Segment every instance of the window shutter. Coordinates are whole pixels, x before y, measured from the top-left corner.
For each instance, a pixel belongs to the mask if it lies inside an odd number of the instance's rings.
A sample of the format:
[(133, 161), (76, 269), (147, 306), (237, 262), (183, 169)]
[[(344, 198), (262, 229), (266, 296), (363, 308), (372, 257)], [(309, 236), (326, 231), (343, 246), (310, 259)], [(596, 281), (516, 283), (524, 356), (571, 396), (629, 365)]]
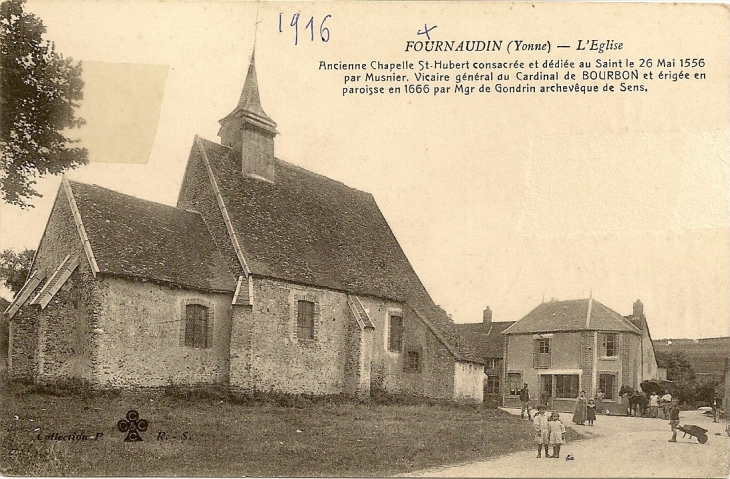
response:
[(187, 311), (186, 304), (182, 304), (182, 309), (181, 316), (178, 324), (179, 328), (179, 346), (184, 347), (185, 345), (186, 334), (187, 320)]
[(206, 343), (206, 348), (213, 348), (214, 318), (214, 309), (211, 304), (211, 306), (207, 308), (207, 320)]
[(186, 305), (185, 314), (184, 341), (185, 346), (193, 346), (194, 344), (195, 313), (194, 309), (190, 305)]
[(538, 368), (539, 364), (539, 340), (535, 339), (534, 341), (533, 339), (533, 368)]

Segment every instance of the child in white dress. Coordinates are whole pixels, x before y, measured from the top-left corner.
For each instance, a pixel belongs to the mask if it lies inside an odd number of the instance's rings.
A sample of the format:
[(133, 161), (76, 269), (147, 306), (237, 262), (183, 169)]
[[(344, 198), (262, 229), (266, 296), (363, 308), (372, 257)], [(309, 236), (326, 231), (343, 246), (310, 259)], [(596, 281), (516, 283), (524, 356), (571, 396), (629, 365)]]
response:
[(553, 412), (548, 423), (549, 433), (549, 444), (552, 446), (553, 450), (552, 458), (559, 458), (560, 448), (562, 444), (564, 444), (565, 427), (561, 421), (557, 412)]

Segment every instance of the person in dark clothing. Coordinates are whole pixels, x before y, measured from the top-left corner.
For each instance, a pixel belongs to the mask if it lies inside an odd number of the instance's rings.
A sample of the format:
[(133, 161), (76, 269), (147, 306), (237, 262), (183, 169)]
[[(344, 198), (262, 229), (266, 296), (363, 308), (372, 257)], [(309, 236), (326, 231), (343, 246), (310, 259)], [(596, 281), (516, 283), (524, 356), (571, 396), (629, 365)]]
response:
[(668, 442), (677, 442), (676, 438), (677, 434), (677, 427), (679, 424), (679, 410), (678, 402), (674, 397), (671, 402), (671, 408), (669, 412), (669, 423), (672, 430), (672, 437)]
[(525, 382), (523, 387), (520, 391), (521, 411), (521, 419), (524, 419), (524, 414), (526, 410), (527, 413), (527, 420), (531, 419), (529, 400), (530, 399), (529, 394), (528, 384)]

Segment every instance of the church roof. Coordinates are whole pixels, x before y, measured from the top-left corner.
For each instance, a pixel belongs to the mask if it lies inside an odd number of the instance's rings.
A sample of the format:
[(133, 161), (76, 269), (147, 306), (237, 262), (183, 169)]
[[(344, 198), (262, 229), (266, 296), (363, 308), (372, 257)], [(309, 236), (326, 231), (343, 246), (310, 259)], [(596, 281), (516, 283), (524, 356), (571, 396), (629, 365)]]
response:
[(235, 288), (235, 279), (227, 269), (200, 214), (122, 194), (99, 186), (69, 181), (72, 193), (98, 267), (99, 272), (135, 278), (148, 279), (181, 286), (210, 291), (232, 292)]
[(502, 333), (505, 329), (515, 323), (515, 321), (507, 322), (492, 322), (488, 327), (482, 323), (467, 323), (455, 324), (458, 332), (472, 344), (472, 348), (481, 355), (483, 359), (498, 358), (502, 358), (504, 354), (505, 337)]
[(240, 153), (220, 144), (201, 139), (195, 143), (191, 152), (191, 161), (203, 160), (209, 165), (228, 213), (245, 261), (252, 274), (368, 296), (374, 296), (407, 303), (432, 330), (457, 359), (481, 362), (481, 358), (457, 332), (451, 319), (432, 301), (409, 262), (371, 194), (363, 192), (278, 159), (274, 159), (275, 183), (242, 175)]
[(638, 328), (618, 313), (592, 298), (561, 301), (553, 301), (542, 303), (513, 325), (505, 330), (504, 334), (534, 333), (587, 330), (641, 332)]

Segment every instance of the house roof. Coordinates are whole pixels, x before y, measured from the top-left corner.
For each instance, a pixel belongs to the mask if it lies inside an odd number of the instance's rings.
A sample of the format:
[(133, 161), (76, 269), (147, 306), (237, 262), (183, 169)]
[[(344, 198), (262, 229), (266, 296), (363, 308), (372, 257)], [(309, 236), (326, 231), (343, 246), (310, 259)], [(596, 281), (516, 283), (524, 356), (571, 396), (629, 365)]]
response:
[(249, 270), (252, 274), (352, 293), (358, 295), (373, 296), (408, 303), (441, 340), (457, 359), (480, 362), (480, 358), (458, 334), (451, 319), (432, 301), (406, 257), (372, 195), (278, 159), (274, 159), (275, 183), (242, 175), (240, 153), (220, 144), (201, 139), (193, 144), (190, 161), (204, 160), (209, 166), (231, 220), (232, 226)]
[(460, 335), (468, 340), (474, 350), (484, 359), (503, 357), (503, 351), (505, 338), (502, 332), (507, 328), (515, 323), (515, 321), (507, 322), (492, 322), (490, 326), (486, 327), (483, 323), (471, 323), (455, 324), (456, 328)]
[(72, 193), (98, 267), (99, 272), (131, 277), (149, 279), (202, 290), (231, 292), (235, 290), (235, 278), (228, 271), (221, 255), (218, 251), (200, 214), (122, 194), (99, 186), (69, 181)]
[[(561, 301), (553, 301), (542, 303), (513, 325), (505, 330), (506, 334), (588, 330), (640, 332), (638, 328), (624, 317), (592, 298)], [(590, 318), (587, 316), (590, 308)]]

